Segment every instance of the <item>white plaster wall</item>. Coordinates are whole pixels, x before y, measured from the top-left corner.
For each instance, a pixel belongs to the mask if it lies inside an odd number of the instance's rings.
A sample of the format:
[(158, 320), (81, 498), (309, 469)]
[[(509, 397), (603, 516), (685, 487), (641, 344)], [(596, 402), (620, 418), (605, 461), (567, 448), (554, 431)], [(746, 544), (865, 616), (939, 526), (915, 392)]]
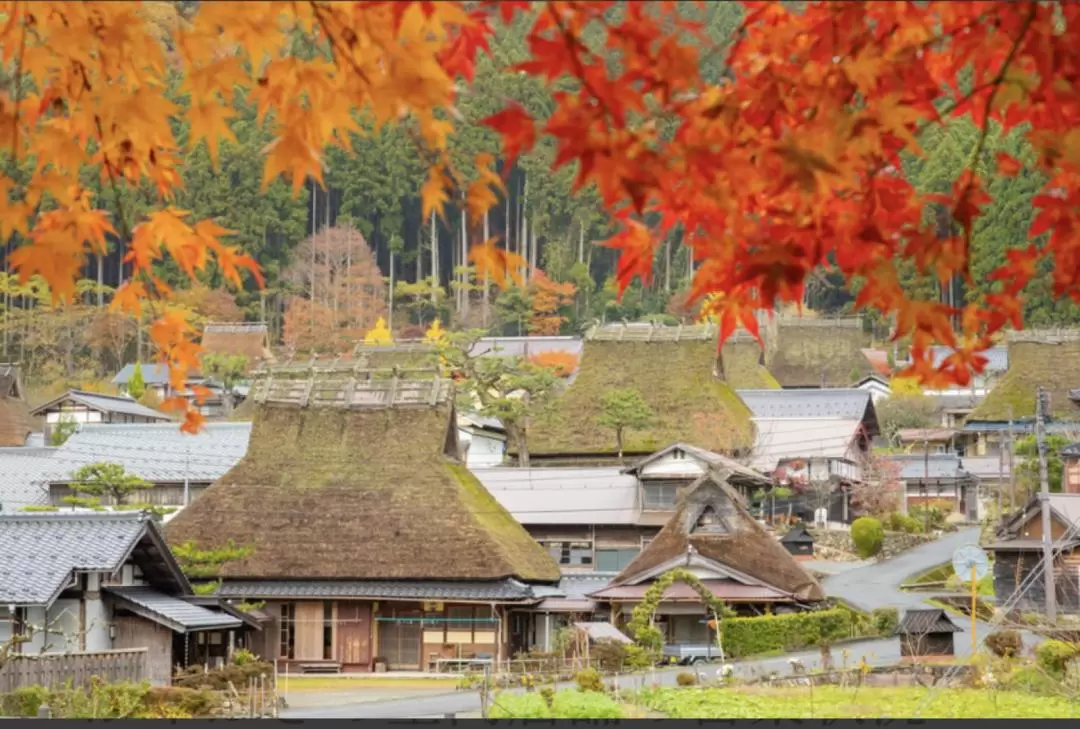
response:
[(48, 610), (48, 626), (49, 630), (47, 638), (48, 643), (47, 652), (54, 653), (74, 652), (80, 650), (79, 622), (79, 600), (57, 600)]
[(109, 636), (109, 625), (110, 617), (100, 592), (101, 580), (99, 575), (90, 573), (87, 577), (86, 608), (86, 650), (89, 652), (111, 650), (112, 642)]
[(459, 430), (459, 438), (463, 444), (469, 444), (466, 459), (466, 464), (469, 468), (497, 466), (503, 464), (505, 449), (505, 442), (501, 440), (468, 433), (463, 430)]
[(705, 469), (704, 465), (698, 460), (687, 454), (682, 454), (682, 458), (675, 458), (677, 452), (673, 452), (645, 466), (640, 472), (640, 476), (646, 478), (650, 477), (695, 478), (703, 474)]

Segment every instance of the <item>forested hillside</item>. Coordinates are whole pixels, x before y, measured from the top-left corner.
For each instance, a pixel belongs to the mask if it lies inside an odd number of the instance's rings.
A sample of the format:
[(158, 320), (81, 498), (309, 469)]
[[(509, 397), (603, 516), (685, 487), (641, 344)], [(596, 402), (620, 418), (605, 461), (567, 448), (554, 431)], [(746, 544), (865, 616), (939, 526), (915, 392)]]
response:
[[(326, 159), (326, 190), (311, 183), (296, 197), (281, 179), (263, 189), (264, 150), (271, 138), (256, 122), (256, 106), (238, 95), (230, 124), (234, 139), (221, 142), (219, 170), (213, 170), (211, 151), (204, 142), (189, 152), (183, 163), (184, 185), (173, 203), (196, 219), (213, 218), (262, 266), (267, 285), (261, 293), (252, 280), (237, 294), (218, 291), (222, 275), (212, 268), (203, 284), (181, 295), (178, 302), (197, 319), (241, 318), (268, 321), (275, 340), (295, 348), (340, 351), (390, 312), (398, 335), (420, 332), (437, 316), (450, 326), (479, 326), (507, 334), (574, 332), (593, 319), (686, 318), (685, 292), (693, 266), (675, 230), (658, 250), (651, 285), (635, 282), (619, 302), (614, 293), (615, 251), (592, 245), (612, 232), (594, 189), (573, 192), (575, 170), (569, 166), (553, 173), (554, 144), (545, 139), (505, 170), (497, 135), (477, 122), (517, 100), (534, 118), (545, 119), (553, 104), (538, 78), (511, 69), (527, 58), (526, 33), (534, 18), (525, 15), (500, 29), (455, 109), (461, 118), (450, 144), (459, 167), (466, 170), (479, 152), (491, 152), (498, 172), (505, 175), (507, 193), (478, 226), (468, 226), (457, 208), (448, 208), (446, 219), (422, 217), (420, 195), (428, 167), (408, 126), (374, 129), (366, 118), (357, 120), (366, 133), (353, 136), (354, 155), (333, 148)], [(150, 186), (137, 193), (105, 184), (88, 173), (85, 182), (95, 191), (97, 204), (110, 212), (118, 232), (108, 256), (97, 258), (82, 272), (81, 304), (54, 309), (40, 280), (22, 286), (9, 274), (9, 253), (23, 242), (17, 231), (4, 241), (0, 302), (3, 312), (0, 360), (23, 360), (32, 375), (70, 380), (98, 378), (145, 351), (141, 328), (123, 316), (102, 311), (113, 289), (125, 280), (124, 238), (155, 201)], [(1025, 242), (1032, 217), (1031, 197), (1043, 183), (1026, 168), (1014, 177), (995, 176), (997, 153), (1004, 151), (1023, 161), (1031, 153), (1022, 142), (992, 133), (981, 147), (980, 171), (994, 179), (987, 189), (994, 200), (988, 214), (978, 219), (973, 237), (971, 266), (976, 289), (965, 292), (959, 283), (942, 291), (937, 283), (908, 272), (906, 286), (921, 296), (959, 299), (989, 285), (985, 274), (1004, 261), (1006, 251)], [(962, 118), (944, 130), (931, 126), (920, 140), (926, 155), (908, 158), (903, 171), (921, 191), (948, 191), (980, 144), (976, 126)], [(701, 21), (703, 74), (712, 83), (723, 82), (725, 53), (743, 12), (741, 3), (682, 3), (684, 13)], [(466, 255), (471, 246), (496, 236), (540, 270), (523, 287), (500, 291), (473, 276)], [(1049, 283), (1037, 282), (1029, 287), (1026, 317), (1030, 324), (1072, 324), (1080, 318), (1076, 304), (1052, 298)], [(806, 305), (822, 313), (845, 312), (854, 300), (839, 276), (822, 268), (808, 286)], [(193, 2), (147, 3), (147, 22), (163, 27), (182, 22), (198, 7)], [(177, 105), (190, 105), (192, 95), (183, 78), (174, 73), (170, 91)], [(324, 51), (308, 38), (296, 36), (294, 53), (305, 58)], [(170, 263), (159, 274), (171, 284), (188, 289), (187, 277)], [(14, 180), (27, 179), (25, 171), (7, 159), (5, 170)], [(180, 147), (185, 149), (189, 128), (176, 127)]]

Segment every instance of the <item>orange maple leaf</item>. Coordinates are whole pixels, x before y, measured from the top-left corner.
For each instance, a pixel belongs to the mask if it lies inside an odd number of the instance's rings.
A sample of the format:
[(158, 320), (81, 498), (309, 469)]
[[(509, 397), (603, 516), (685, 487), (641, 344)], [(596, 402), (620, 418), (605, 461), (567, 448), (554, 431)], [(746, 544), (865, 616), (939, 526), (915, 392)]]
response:
[(522, 256), (498, 247), (498, 237), (493, 237), (471, 249), (468, 257), (475, 267), (477, 278), (492, 281), (501, 288), (506, 289), (511, 281), (516, 286), (522, 286), (522, 277), (520, 272), (528, 265)]

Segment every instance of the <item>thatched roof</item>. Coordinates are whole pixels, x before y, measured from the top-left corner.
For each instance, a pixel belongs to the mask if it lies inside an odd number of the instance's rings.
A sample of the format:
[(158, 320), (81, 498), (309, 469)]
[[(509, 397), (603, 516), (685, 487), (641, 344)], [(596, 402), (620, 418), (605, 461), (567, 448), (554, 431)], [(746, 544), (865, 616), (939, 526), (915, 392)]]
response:
[[(535, 417), (529, 431), (529, 447), (532, 454), (614, 454), (617, 450), (614, 431), (597, 425), (603, 396), (614, 389), (635, 388), (654, 413), (653, 423), (648, 429), (624, 434), (624, 453), (640, 455), (652, 453), (676, 441), (723, 453), (748, 448), (753, 440), (750, 413), (729, 384), (717, 376), (716, 330), (705, 327), (689, 328), (661, 327), (646, 329), (626, 328), (635, 333), (619, 341), (619, 326), (595, 331), (586, 337), (579, 368), (569, 387)], [(644, 338), (651, 333), (653, 341)]]
[(1069, 391), (1080, 387), (1080, 372), (1075, 365), (1080, 359), (1080, 332), (1048, 332), (1030, 331), (1011, 334), (1008, 350), (1008, 370), (967, 418), (972, 421), (1003, 421), (1035, 417), (1036, 390), (1040, 385), (1050, 393), (1051, 418), (1069, 421), (1080, 421), (1080, 408), (1071, 400)]
[[(384, 380), (375, 391), (347, 383), (339, 390), (349, 396), (330, 396), (327, 386), (299, 390), (306, 406), (287, 404), (296, 391), (288, 383), (255, 389), (253, 432), (245, 458), (169, 523), (165, 532), (172, 544), (193, 540), (203, 547), (219, 546), (228, 539), (254, 547), (250, 557), (226, 565), (224, 576), (231, 579), (386, 580), (495, 580), (515, 578), (525, 582), (558, 582), (559, 567), (456, 458), (458, 443), (450, 389), (436, 389), (439, 380), (410, 383)], [(435, 397), (420, 396), (425, 386)]]
[(13, 364), (0, 363), (0, 447), (25, 446), (27, 437), (33, 431), (19, 367)]
[(870, 336), (863, 331), (860, 319), (807, 319), (792, 321), (779, 321), (777, 328), (775, 346), (770, 346), (771, 356), (767, 358), (768, 369), (782, 387), (849, 387), (875, 370), (862, 350), (870, 344)]
[(205, 325), (201, 341), (201, 345), (204, 355), (244, 356), (248, 359), (249, 367), (253, 367), (259, 363), (273, 358), (269, 346), (268, 330), (265, 323), (216, 323), (212, 322)]
[(722, 348), (720, 360), (723, 378), (733, 389), (780, 389), (780, 384), (764, 365), (765, 358), (762, 348), (756, 341), (737, 338), (725, 343)]
[[(799, 600), (816, 601), (825, 599), (825, 593), (816, 580), (802, 568), (789, 552), (750, 515), (738, 494), (727, 482), (726, 472), (713, 470), (706, 474), (683, 495), (673, 516), (646, 547), (613, 581), (612, 586), (635, 584), (660, 574), (653, 574), (669, 565), (675, 567), (685, 565), (684, 560), (694, 555), (760, 584), (791, 595)], [(720, 518), (722, 525), (718, 531), (695, 531), (698, 520), (709, 507)]]

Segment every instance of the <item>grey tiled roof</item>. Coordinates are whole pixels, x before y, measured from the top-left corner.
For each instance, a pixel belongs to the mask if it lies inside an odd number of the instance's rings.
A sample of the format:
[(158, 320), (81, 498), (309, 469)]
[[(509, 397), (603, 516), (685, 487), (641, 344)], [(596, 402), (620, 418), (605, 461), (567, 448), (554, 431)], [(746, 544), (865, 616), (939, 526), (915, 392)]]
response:
[(937, 479), (960, 479), (972, 476), (963, 467), (961, 459), (956, 454), (932, 454), (927, 457), (923, 455), (913, 455), (893, 456), (888, 459), (899, 464), (901, 468), (900, 479), (904, 480)]
[[(1008, 368), (1008, 346), (996, 346), (980, 353), (988, 360), (983, 371), (984, 374), (1005, 372)], [(956, 350), (946, 346), (934, 346), (930, 348), (934, 367), (940, 367), (944, 360)]]
[(125, 396), (117, 396), (105, 395), (77, 390), (70, 390), (59, 397), (34, 409), (30, 414), (35, 415), (42, 414), (55, 405), (65, 400), (71, 400), (92, 409), (100, 411), (146, 418), (164, 421), (169, 420), (169, 416), (142, 405), (133, 399)]
[(492, 467), (471, 469), (473, 473), (496, 500), (522, 525), (561, 524), (634, 524), (640, 515), (637, 479), (631, 475), (623, 474), (619, 468)]
[(528, 357), (547, 352), (558, 351), (566, 351), (572, 354), (580, 356), (583, 348), (582, 340), (572, 336), (523, 336), (521, 337), (484, 337), (476, 341), (470, 352), (470, 356), (478, 356), (484, 354), (493, 354), (504, 357), (521, 356)]
[(105, 591), (120, 598), (139, 614), (176, 632), (187, 632), (212, 629), (240, 628), (244, 623), (239, 618), (190, 603), (180, 598), (167, 595), (151, 587), (141, 586), (104, 587)]
[(0, 505), (7, 514), (29, 505), (39, 505), (48, 503), (47, 484), (70, 481), (72, 472), (85, 465), (104, 462), (119, 463), (128, 472), (155, 483), (183, 482), (186, 478), (192, 482), (213, 482), (222, 476), (246, 454), (251, 428), (251, 423), (207, 423), (198, 435), (184, 434), (176, 423), (143, 424), (82, 424), (61, 447), (44, 449), (16, 448), (0, 450)]
[(138, 513), (76, 514), (50, 513), (46, 514), (0, 515), (0, 604), (31, 605), (49, 605), (68, 581), (74, 571), (114, 571), (120, 568), (129, 553), (148, 527), (148, 517)]
[(946, 612), (941, 609), (909, 609), (905, 613), (903, 618), (898, 625), (895, 631), (895, 635), (913, 635), (917, 636), (938, 633), (950, 633), (963, 632), (962, 628), (954, 624)]
[(870, 403), (870, 391), (853, 388), (835, 388), (829, 389), (786, 390), (737, 390), (738, 395), (756, 418), (810, 417), (827, 417), (859, 420), (863, 418)]
[[(169, 382), (169, 370), (167, 365), (160, 363), (143, 363), (141, 368), (144, 382), (147, 385), (163, 385)], [(130, 380), (134, 372), (135, 367), (134, 363), (128, 363), (112, 380), (112, 384), (127, 384)]]
[(533, 597), (529, 587), (512, 579), (495, 582), (373, 581), (322, 581), (318, 580), (252, 581), (226, 580), (218, 590), (217, 595), (227, 598), (330, 598), (341, 597), (381, 599), (424, 600), (484, 600), (517, 601), (528, 600)]

